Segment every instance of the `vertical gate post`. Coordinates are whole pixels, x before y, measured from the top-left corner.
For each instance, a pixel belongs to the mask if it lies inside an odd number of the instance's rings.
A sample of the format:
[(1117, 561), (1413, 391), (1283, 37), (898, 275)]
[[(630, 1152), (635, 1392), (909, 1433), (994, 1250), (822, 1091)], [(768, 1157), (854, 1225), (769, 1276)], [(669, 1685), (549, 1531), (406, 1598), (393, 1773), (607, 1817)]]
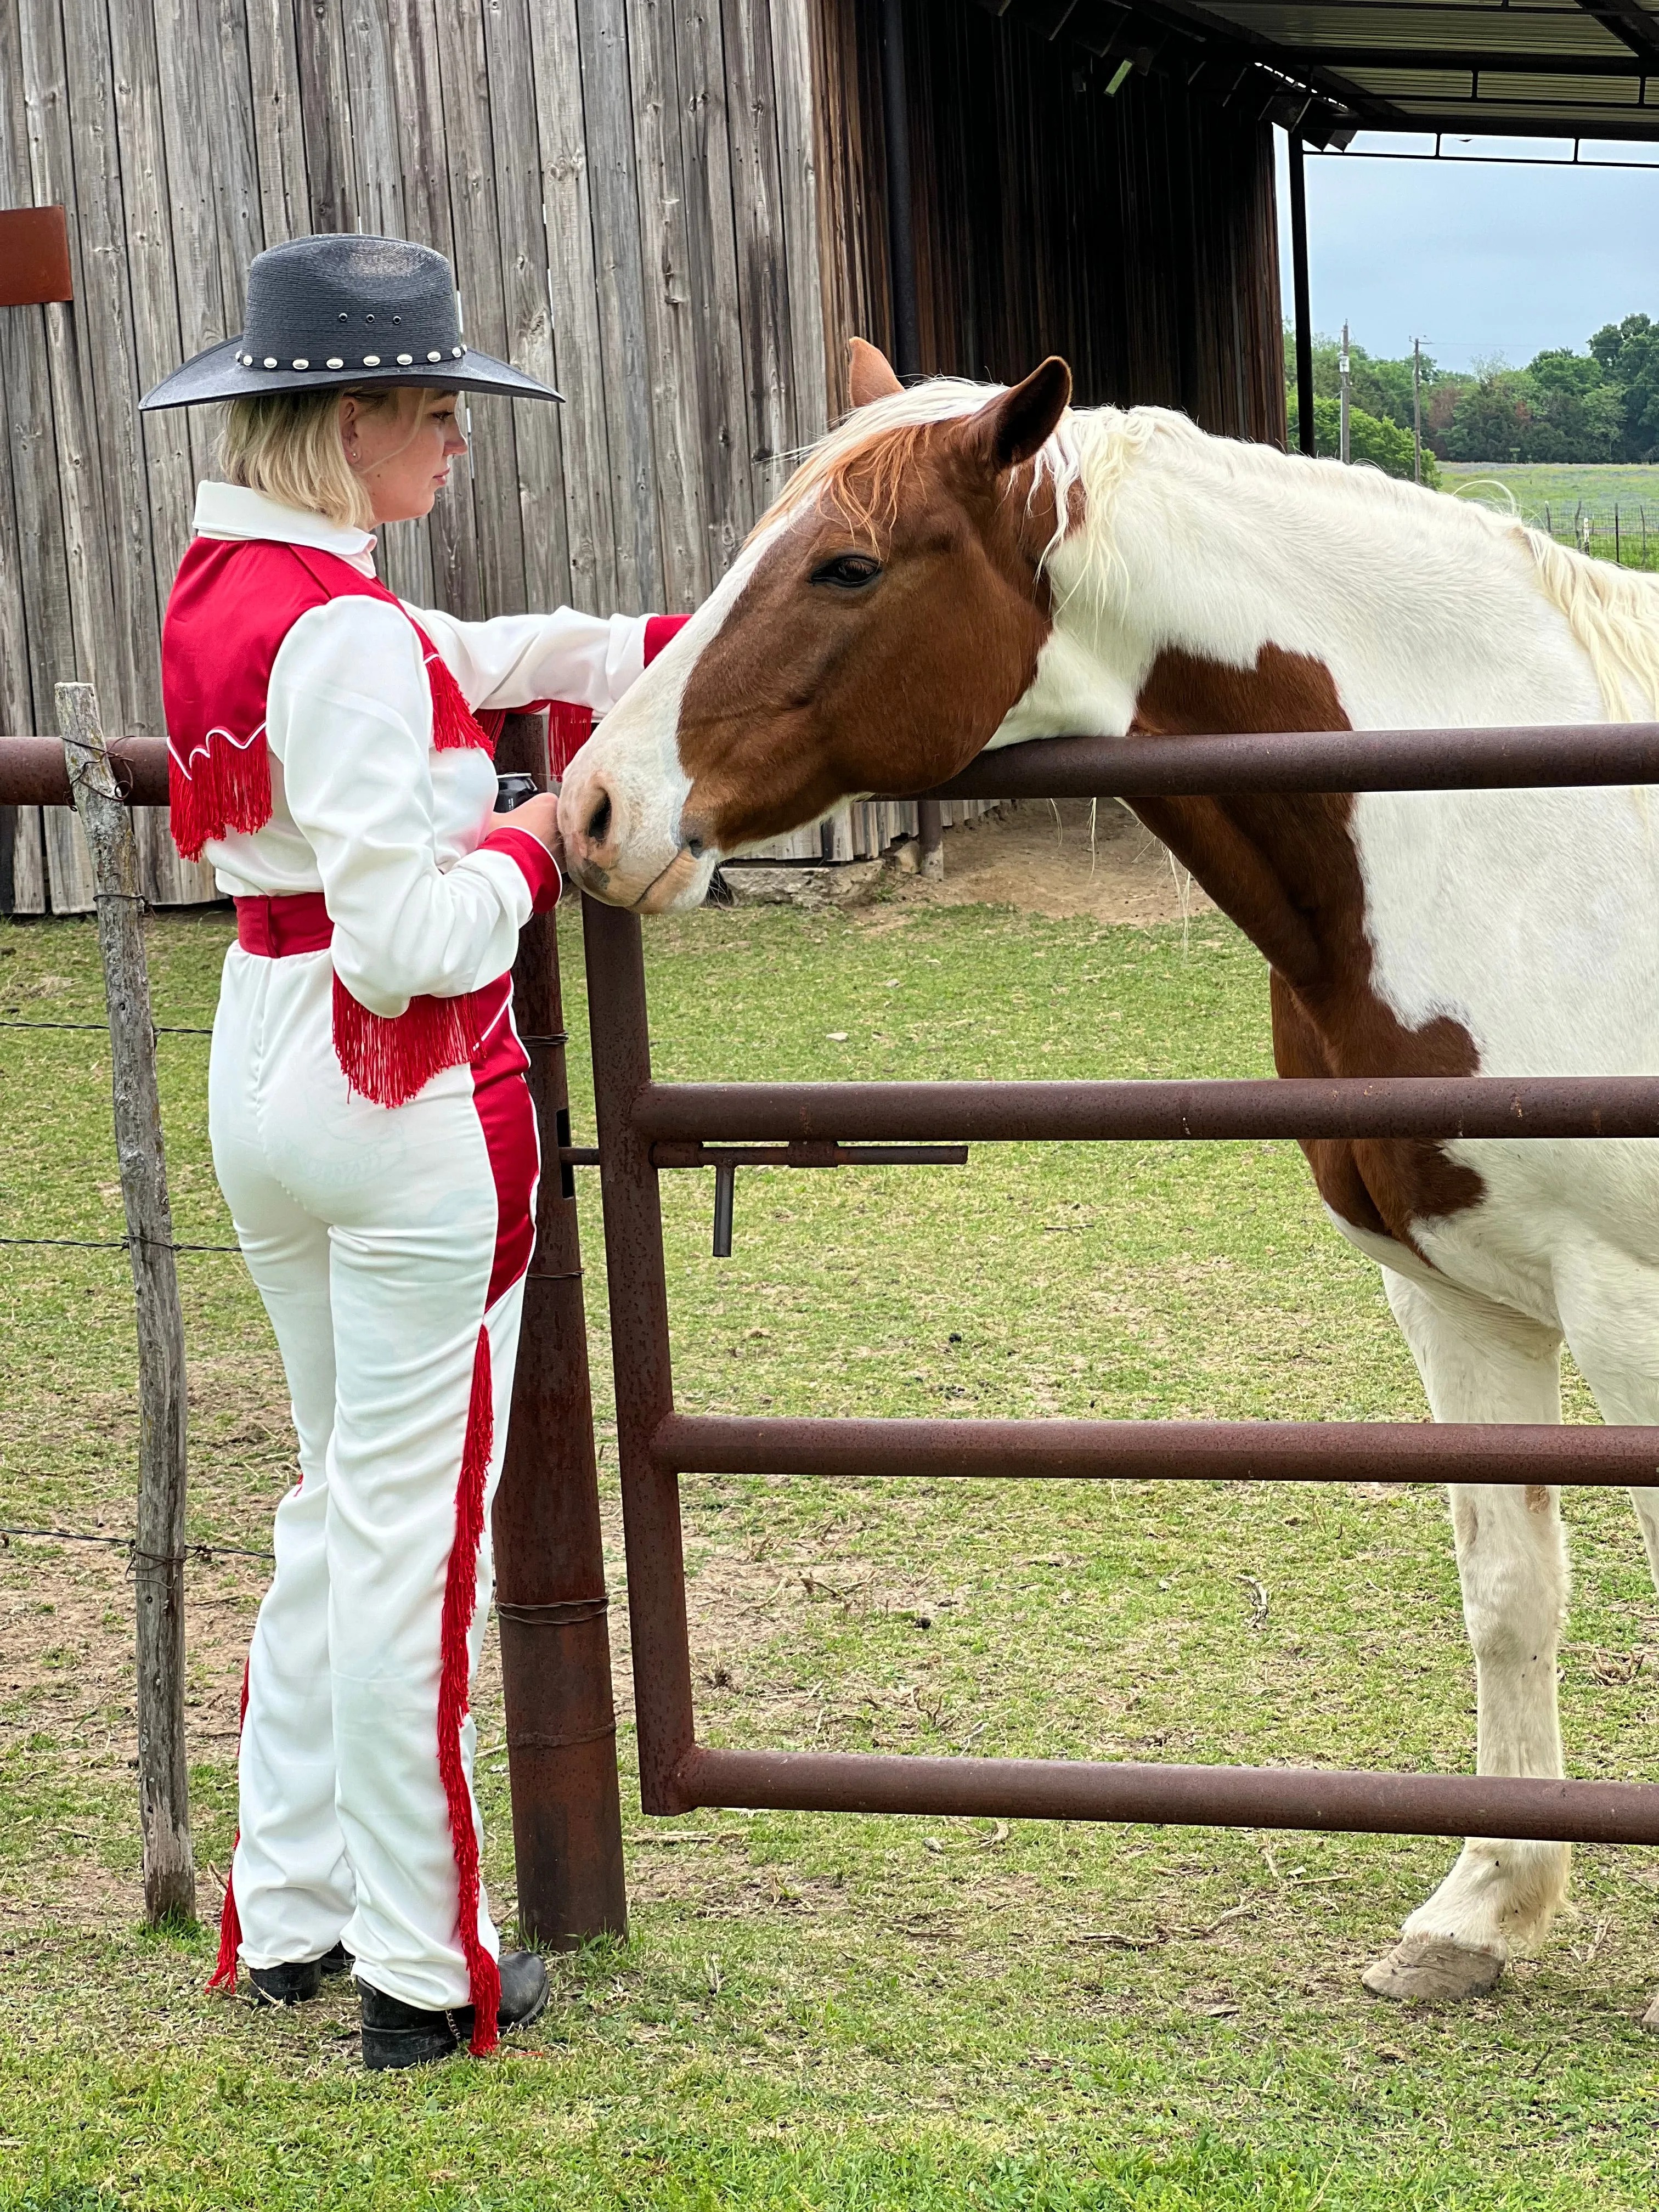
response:
[(583, 898), (583, 921), (603, 1194), (642, 1807), (649, 1814), (689, 1810), (691, 1802), (676, 1775), (695, 1747), (695, 1721), (688, 1638), (678, 1475), (653, 1456), (654, 1431), (673, 1409), (670, 1339), (659, 1195), (649, 1143), (633, 1125), (631, 1106), (651, 1078), (641, 927), (637, 915)]
[[(890, 296), (895, 371), (903, 380), (915, 379), (922, 374), (919, 293), (914, 216), (914, 186), (905, 45), (906, 0), (882, 0), (880, 16), (882, 107), (886, 173)], [(938, 799), (924, 798), (918, 802), (918, 871), (925, 879), (943, 880), (944, 868), (941, 805)], [(977, 373), (977, 363), (969, 363), (967, 374)]]
[[(535, 1247), (527, 1279), (507, 1448), (492, 1516), (520, 1928), (528, 1938), (553, 1949), (568, 1949), (604, 1931), (626, 1936), (627, 1912), (605, 1587), (574, 1172), (557, 1159), (570, 1137), (556, 916), (535, 916), (523, 933), (514, 973), (514, 1017), (528, 1052), (542, 1157)], [(497, 748), (497, 765), (548, 781), (546, 745), (539, 721), (513, 717)]]
[(1299, 452), (1310, 457), (1316, 453), (1311, 319), (1305, 191), (1304, 143), (1294, 130), (1288, 135), (1288, 147), (1297, 390), (1297, 437)]
[(139, 1793), (146, 1917), (195, 1919), (197, 1887), (190, 1825), (185, 1727), (184, 1555), (186, 1493), (186, 1382), (183, 1327), (156, 1082), (154, 1029), (141, 922), (137, 856), (130, 810), (118, 795), (92, 685), (73, 683), (56, 686), (56, 702), (71, 796), (85, 832), (92, 861), (111, 1042), (114, 1124), (137, 1310), (140, 1424), (139, 1472), (132, 1563), (135, 1593)]

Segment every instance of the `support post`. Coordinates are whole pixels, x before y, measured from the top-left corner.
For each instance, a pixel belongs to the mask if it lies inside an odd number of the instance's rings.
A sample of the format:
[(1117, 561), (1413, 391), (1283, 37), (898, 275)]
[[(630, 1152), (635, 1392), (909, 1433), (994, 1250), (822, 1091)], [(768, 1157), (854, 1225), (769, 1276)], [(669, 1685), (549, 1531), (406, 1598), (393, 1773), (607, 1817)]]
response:
[(184, 1553), (186, 1494), (186, 1383), (183, 1328), (156, 1080), (154, 1030), (142, 929), (137, 856), (130, 810), (118, 793), (92, 685), (73, 683), (56, 686), (57, 709), (70, 789), (91, 854), (111, 1042), (114, 1124), (136, 1301), (139, 1372), (140, 1446), (134, 1549), (139, 1795), (146, 1918), (152, 1923), (196, 1918), (196, 1881), (190, 1824), (185, 1726)]
[(1288, 142), (1295, 343), (1297, 404), (1297, 441), (1300, 452), (1311, 457), (1316, 452), (1314, 400), (1311, 317), (1305, 193), (1304, 149), (1301, 137), (1291, 131)]
[[(885, 143), (890, 274), (894, 368), (902, 380), (921, 375), (920, 320), (905, 40), (905, 0), (882, 0), (880, 34), (884, 137)], [(940, 802), (923, 798), (918, 804), (918, 872), (924, 878), (941, 881), (945, 873)]]
[(673, 1814), (690, 1808), (678, 1772), (695, 1748), (695, 1721), (688, 1638), (678, 1474), (658, 1463), (651, 1449), (657, 1429), (673, 1412), (670, 1335), (659, 1194), (648, 1140), (635, 1125), (634, 1105), (651, 1079), (641, 928), (637, 915), (583, 898), (583, 921), (604, 1207), (642, 1808), (648, 1814)]
[(905, 0), (881, 0), (881, 50), (883, 123), (885, 148), (890, 295), (895, 370), (902, 380), (921, 374), (920, 330), (905, 40)]
[(1421, 404), (1421, 337), (1413, 337), (1413, 416), (1414, 482), (1420, 485), (1422, 479), (1421, 460), (1422, 453)]
[[(569, 1117), (556, 915), (534, 916), (522, 935), (514, 972), (514, 1019), (527, 1049), (542, 1158), (534, 1250), (528, 1272), (507, 1445), (492, 1516), (520, 1929), (532, 1941), (551, 1949), (572, 1949), (602, 1932), (626, 1936), (627, 1916), (608, 1620), (574, 1171), (558, 1163), (558, 1146), (569, 1144)], [(544, 726), (538, 718), (512, 717), (497, 747), (497, 768), (530, 773), (542, 789), (550, 782)]]
[(1346, 319), (1342, 330), (1339, 365), (1340, 396), (1340, 459), (1344, 466), (1351, 463), (1351, 367), (1349, 327)]

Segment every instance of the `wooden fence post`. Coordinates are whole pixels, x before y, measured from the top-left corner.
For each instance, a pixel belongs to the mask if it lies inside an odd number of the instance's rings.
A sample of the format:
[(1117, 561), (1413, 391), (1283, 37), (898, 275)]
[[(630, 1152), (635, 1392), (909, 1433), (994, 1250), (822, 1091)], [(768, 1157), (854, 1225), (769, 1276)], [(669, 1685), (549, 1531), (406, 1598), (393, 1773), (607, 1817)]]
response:
[(111, 1041), (114, 1122), (137, 1309), (141, 1430), (133, 1572), (136, 1590), (138, 1764), (146, 1917), (195, 1918), (195, 1870), (190, 1829), (185, 1735), (184, 1539), (185, 1521), (186, 1407), (184, 1337), (156, 1082), (154, 1030), (142, 929), (137, 853), (130, 811), (117, 793), (92, 685), (73, 682), (56, 686), (57, 709), (70, 788), (91, 854)]
[[(526, 926), (514, 971), (514, 1015), (527, 1049), (542, 1150), (536, 1244), (527, 1279), (510, 1429), (494, 1514), (499, 1622), (520, 1927), (526, 1936), (552, 1949), (571, 1949), (606, 1931), (624, 1937), (628, 1926), (606, 1595), (574, 1172), (556, 1155), (570, 1138), (556, 917), (548, 913)], [(497, 769), (529, 772), (542, 788), (549, 784), (547, 738), (539, 721), (510, 716), (496, 749)]]

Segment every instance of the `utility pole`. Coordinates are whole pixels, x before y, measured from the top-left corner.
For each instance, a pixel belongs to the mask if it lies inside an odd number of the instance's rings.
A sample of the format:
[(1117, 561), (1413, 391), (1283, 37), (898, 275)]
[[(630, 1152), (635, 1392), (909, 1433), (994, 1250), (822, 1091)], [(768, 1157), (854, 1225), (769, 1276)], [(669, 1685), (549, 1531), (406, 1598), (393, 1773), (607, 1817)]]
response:
[(1340, 459), (1344, 465), (1350, 463), (1350, 353), (1349, 326), (1345, 319), (1339, 363), (1340, 382)]
[(1414, 482), (1420, 486), (1422, 480), (1421, 461), (1422, 437), (1420, 390), (1421, 366), (1421, 337), (1413, 337), (1413, 425), (1414, 444)]

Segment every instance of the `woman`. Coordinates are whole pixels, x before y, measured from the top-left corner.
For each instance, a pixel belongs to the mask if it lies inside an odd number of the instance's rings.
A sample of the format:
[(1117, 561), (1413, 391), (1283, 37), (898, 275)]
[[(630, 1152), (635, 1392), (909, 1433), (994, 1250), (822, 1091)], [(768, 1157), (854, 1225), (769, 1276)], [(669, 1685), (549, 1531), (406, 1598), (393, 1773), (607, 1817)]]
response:
[(495, 776), (479, 713), (556, 698), (603, 712), (625, 690), (672, 622), (560, 611), (471, 623), (407, 609), (374, 580), (372, 526), (427, 514), (465, 447), (455, 394), (473, 389), (556, 400), (550, 388), (464, 345), (451, 268), (439, 254), (397, 240), (336, 235), (301, 240), (263, 252), (251, 266), (246, 333), (189, 362), (143, 400), (149, 409), (228, 400), (222, 483), (204, 483), (163, 633), (174, 839), (236, 899), (238, 941), (228, 954), (210, 1059), (210, 1118), (216, 1172), (283, 1355), (298, 1437), (300, 1480), (276, 1512), (276, 1576), (259, 1611), (246, 1674), (240, 1768), (240, 1826), (214, 1983), (234, 1987), (240, 1954), (258, 2002), (299, 2002), (351, 1966), (362, 1988), (363, 2058), (370, 2069), (417, 2064), (536, 2018), (547, 2000), (546, 1971), (532, 1954), (501, 1953), (481, 1885), (469, 1700), (492, 1587), (488, 1519), (507, 1426), (538, 1165), (535, 1127), (509, 1005), (518, 931), (558, 897), (555, 799), (494, 816)]

